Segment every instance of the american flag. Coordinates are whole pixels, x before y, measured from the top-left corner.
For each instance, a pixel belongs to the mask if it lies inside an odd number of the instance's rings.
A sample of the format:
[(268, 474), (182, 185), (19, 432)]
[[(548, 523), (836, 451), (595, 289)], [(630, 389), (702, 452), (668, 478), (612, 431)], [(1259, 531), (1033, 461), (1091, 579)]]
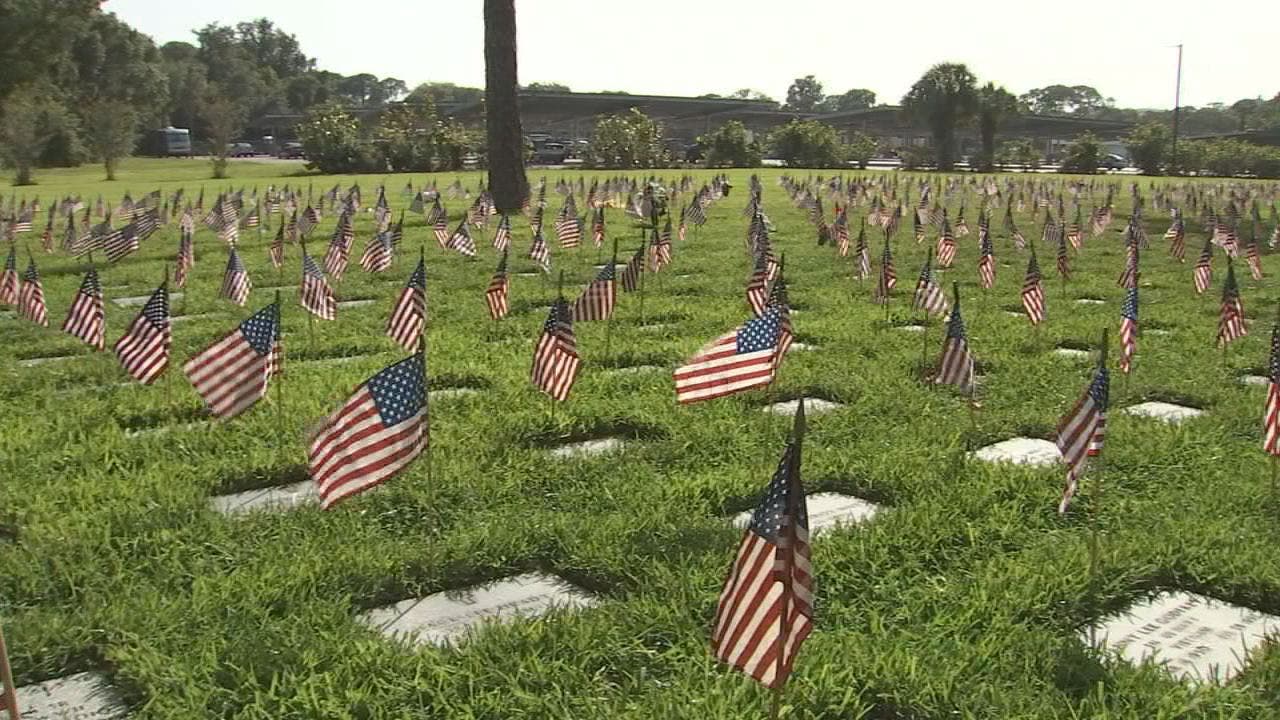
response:
[(955, 294), (955, 305), (948, 320), (942, 353), (939, 362), (939, 370), (933, 381), (937, 384), (947, 384), (955, 386), (966, 392), (972, 388), (974, 373), (974, 360), (968, 349), (965, 327), (961, 314), (958, 288)]
[(282, 223), (278, 229), (276, 234), (269, 246), (269, 257), (274, 268), (278, 269), (282, 267), (284, 262), (285, 228)]
[(303, 212), (298, 216), (295, 211), (296, 225), (296, 232), (303, 238), (307, 238), (317, 225), (319, 220), (316, 210), (309, 203)]
[(1137, 241), (1129, 242), (1126, 249), (1126, 259), (1125, 266), (1117, 281), (1118, 286), (1122, 288), (1132, 288), (1137, 286), (1139, 271), (1139, 247)]
[(810, 561), (809, 524), (801, 474), (804, 417), (802, 404), (796, 416), (796, 428), (765, 493), (746, 528), (718, 602), (712, 630), (712, 650), (715, 657), (767, 687), (780, 689), (789, 677), (798, 651), (812, 629), (815, 584)]
[(834, 236), (838, 251), (839, 257), (846, 257), (849, 252), (849, 236), (847, 214), (847, 208), (841, 208), (837, 214), (833, 224), (834, 230)]
[(0, 279), (0, 304), (15, 305), (19, 302), (19, 275), (16, 268), (16, 246), (11, 243), (9, 252)]
[(865, 225), (865, 219), (860, 228), (855, 249), (855, 253), (857, 257), (857, 268), (856, 272), (858, 280), (862, 280), (870, 276), (871, 272), (871, 265), (869, 253), (869, 246), (866, 238)]
[(988, 225), (984, 218), (980, 216), (979, 225), (980, 258), (978, 264), (979, 277), (981, 287), (985, 289), (991, 289), (994, 284), (996, 271), (993, 244), (990, 234)]
[(529, 257), (539, 264), (544, 273), (549, 273), (551, 270), (550, 253), (548, 244), (547, 244), (539, 226), (535, 226), (532, 244), (529, 254)]
[(432, 208), (426, 215), (425, 220), (427, 224), (435, 225), (443, 221), (447, 222), (447, 212), (440, 201), (440, 196), (437, 194), (434, 198)]
[(1079, 478), (1083, 475), (1089, 457), (1099, 456), (1103, 448), (1105, 434), (1106, 414), (1108, 406), (1109, 372), (1101, 361), (1091, 383), (1084, 394), (1072, 409), (1061, 421), (1057, 429), (1057, 444), (1067, 468), (1064, 492), (1058, 508), (1060, 515), (1065, 513), (1077, 489)]
[(685, 364), (674, 371), (677, 402), (689, 403), (716, 398), (771, 384), (775, 373), (775, 357), (781, 333), (781, 310), (771, 305), (758, 317), (752, 318), (739, 327), (717, 338), (704, 347)]
[(428, 444), (428, 405), (424, 378), (425, 360), (421, 352), (387, 367), (359, 386), (344, 405), (326, 419), (311, 441), (308, 458), (309, 473), (317, 484), (323, 509), (328, 509), (341, 500), (380, 484), (393, 476), (413, 461)]
[(425, 269), (425, 259), (420, 257), (419, 263), (410, 277), (392, 309), (386, 329), (386, 334), (411, 353), (419, 348), (425, 325), (426, 314)]
[(354, 237), (351, 214), (347, 212), (343, 212), (338, 221), (328, 246), (324, 260), (325, 271), (337, 281), (340, 281), (349, 261), (350, 250)]
[(1193, 274), (1194, 286), (1197, 294), (1202, 294), (1210, 286), (1212, 278), (1212, 262), (1214, 253), (1212, 239), (1206, 239), (1205, 245), (1194, 269)]
[(1070, 259), (1068, 246), (1065, 240), (1065, 236), (1060, 225), (1056, 225), (1051, 228), (1046, 226), (1046, 232), (1051, 230), (1056, 241), (1057, 252), (1056, 265), (1058, 273), (1064, 280), (1069, 279), (1071, 274), (1070, 267)]
[(314, 315), (327, 320), (333, 320), (336, 316), (336, 299), (321, 269), (304, 249), (302, 259), (303, 275), (300, 291), (300, 301), (303, 307)]
[(504, 251), (495, 272), (485, 292), (485, 297), (491, 319), (498, 320), (508, 315), (508, 294), (509, 280), (507, 270), (508, 254)]
[(105, 350), (104, 328), (105, 330), (103, 294), (96, 270), (90, 266), (74, 299), (62, 327), (62, 331), (80, 339), (99, 351)]
[(577, 352), (571, 311), (564, 298), (558, 298), (550, 311), (534, 351), (531, 379), (535, 387), (559, 402), (567, 399), (577, 376), (581, 361)]
[(1170, 227), (1165, 234), (1165, 239), (1171, 241), (1170, 252), (1180, 262), (1185, 262), (1185, 228), (1183, 219), (1179, 211)]
[(645, 258), (644, 246), (636, 251), (623, 269), (621, 276), (622, 287), (625, 292), (634, 292), (639, 288), (645, 268), (644, 256)]
[(142, 384), (150, 384), (167, 368), (170, 357), (171, 335), (168, 288), (166, 283), (157, 288), (131, 324), (127, 332), (114, 346), (115, 353), (126, 372)]
[(913, 234), (916, 241), (918, 243), (922, 242), (925, 238), (925, 231), (924, 226), (920, 219), (918, 211), (917, 213), (913, 213)]
[(949, 222), (944, 218), (943, 220), (941, 233), (939, 238), (937, 252), (939, 267), (946, 268), (950, 267), (954, 259), (957, 246)]
[[(699, 227), (706, 223), (707, 219), (702, 201), (701, 196), (695, 196), (688, 207), (687, 212), (684, 213), (682, 220), (686, 220)], [(684, 240), (683, 233), (680, 239)], [(682, 221), (681, 226), (685, 225)]]
[(655, 273), (671, 263), (672, 256), (671, 251), (672, 247), (671, 243), (670, 226), (668, 221), (667, 231), (660, 235), (656, 229), (652, 232), (650, 240), (650, 271)]
[(117, 230), (111, 230), (107, 227), (107, 231), (98, 241), (105, 253), (109, 262), (116, 262), (134, 252), (138, 250), (140, 246), (138, 233), (132, 231), (132, 224)]
[(48, 328), (47, 309), (40, 277), (33, 259), (31, 259), (27, 268), (23, 274), (18, 296), (17, 308), (20, 315), (34, 323)]
[(891, 292), (896, 285), (896, 276), (889, 239), (889, 235), (886, 231), (885, 247), (883, 252), (878, 282), (873, 295), (873, 300), (878, 304), (886, 304), (890, 301)]
[(596, 248), (601, 248), (605, 240), (606, 230), (604, 211), (604, 207), (597, 207), (594, 212), (592, 235), (593, 242)]
[(499, 220), (492, 245), (499, 252), (506, 253), (510, 246), (511, 238), (510, 217), (504, 213)]
[(1244, 324), (1244, 314), (1232, 263), (1228, 260), (1226, 280), (1224, 286), (1217, 338), (1219, 346), (1225, 345), (1247, 334), (1247, 330)]
[(259, 227), (260, 223), (259, 206), (256, 204), (244, 217), (241, 222), (242, 226), (246, 228), (254, 228)]
[(379, 273), (388, 270), (391, 266), (393, 254), (392, 231), (388, 229), (377, 233), (367, 243), (360, 260), (361, 267), (369, 273)]
[(1261, 261), (1255, 225), (1251, 232), (1251, 236), (1245, 247), (1245, 257), (1250, 270), (1251, 276), (1255, 281), (1259, 281), (1263, 279), (1263, 275), (1261, 265)]
[(175, 268), (175, 285), (179, 288), (185, 287), (189, 272), (195, 266), (193, 235), (193, 228), (184, 225), (180, 230), (180, 239)]
[(1127, 375), (1130, 371), (1133, 356), (1136, 352), (1136, 343), (1138, 328), (1138, 290), (1136, 286), (1130, 286), (1126, 292), (1126, 299), (1123, 305), (1120, 329), (1120, 352), (1119, 367), (1121, 371)]
[(454, 250), (467, 257), (476, 257), (476, 246), (468, 228), (464, 218), (459, 223), (450, 237), (446, 247)]
[(244, 321), (233, 331), (193, 357), (183, 367), (184, 372), (213, 415), (223, 420), (228, 420), (242, 413), (266, 395), (270, 379), (281, 371), (280, 337), (280, 306), (273, 302)]
[(239, 306), (244, 306), (252, 288), (252, 284), (245, 268), (238, 255), (236, 250), (233, 246), (230, 251), (227, 265), (224, 274), (223, 282), (218, 296), (227, 299)]
[(573, 321), (592, 321), (611, 319), (616, 301), (616, 288), (614, 263), (610, 262), (601, 269), (595, 279), (585, 289), (572, 306)]
[(775, 365), (780, 364), (782, 359), (790, 349), (794, 339), (793, 327), (791, 322), (789, 296), (786, 283), (780, 272), (771, 284), (767, 308), (772, 308), (777, 310), (779, 318), (779, 331), (775, 353)]
[(766, 253), (762, 252), (757, 254), (756, 263), (752, 274), (748, 281), (746, 288), (746, 299), (754, 315), (762, 314), (768, 302), (769, 294), (768, 286), (769, 280), (769, 266)]
[(930, 252), (921, 270), (913, 297), (913, 309), (921, 310), (930, 315), (941, 316), (946, 314), (948, 307), (948, 302), (932, 268), (932, 253)]
[(575, 215), (570, 216), (558, 218), (555, 223), (555, 230), (562, 249), (569, 249), (579, 247), (582, 232), (580, 218)]
[(965, 206), (962, 204), (957, 215), (955, 226), (955, 233), (957, 237), (967, 237), (970, 233), (965, 217)]
[(1021, 292), (1022, 303), (1028, 318), (1032, 325), (1039, 325), (1045, 319), (1045, 296), (1041, 280), (1041, 275), (1033, 245), (1027, 267)]
[(1268, 393), (1264, 411), (1264, 422), (1263, 427), (1264, 441), (1263, 445), (1264, 451), (1273, 456), (1280, 456), (1280, 320), (1273, 329), (1268, 372)]

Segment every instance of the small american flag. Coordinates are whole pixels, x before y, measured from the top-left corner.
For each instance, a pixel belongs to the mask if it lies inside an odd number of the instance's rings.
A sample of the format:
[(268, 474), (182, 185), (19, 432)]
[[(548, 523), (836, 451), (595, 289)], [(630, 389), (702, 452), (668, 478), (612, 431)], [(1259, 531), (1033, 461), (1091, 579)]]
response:
[(1170, 253), (1181, 262), (1185, 262), (1185, 228), (1183, 219), (1179, 211), (1170, 227), (1166, 232), (1164, 238), (1171, 242), (1170, 249)]
[(1122, 288), (1132, 288), (1137, 286), (1139, 271), (1139, 244), (1135, 241), (1128, 243), (1126, 250), (1126, 259), (1125, 266), (1117, 281), (1117, 285)]
[(279, 269), (283, 266), (284, 260), (285, 234), (285, 228), (282, 223), (278, 228), (277, 232), (269, 246), (269, 257), (274, 268)]
[(1280, 320), (1278, 320), (1272, 334), (1268, 375), (1268, 392), (1264, 412), (1264, 418), (1263, 429), (1264, 441), (1263, 445), (1265, 452), (1273, 456), (1280, 456)]
[(1059, 514), (1064, 514), (1077, 490), (1079, 479), (1084, 473), (1088, 458), (1100, 455), (1104, 444), (1109, 385), (1109, 372), (1101, 361), (1091, 383), (1084, 394), (1072, 409), (1062, 420), (1057, 429), (1057, 444), (1067, 468), (1065, 489), (1058, 508)]
[(425, 270), (425, 259), (420, 257), (419, 263), (410, 277), (392, 309), (385, 333), (409, 352), (418, 350), (425, 326), (426, 313)]
[(606, 232), (604, 209), (602, 206), (595, 208), (593, 221), (592, 238), (594, 244), (596, 248), (601, 248), (605, 240)]
[(1212, 264), (1214, 252), (1212, 238), (1206, 239), (1205, 245), (1194, 269), (1193, 276), (1195, 290), (1197, 294), (1202, 294), (1210, 286), (1212, 279)]
[(324, 260), (325, 271), (337, 281), (340, 281), (348, 264), (351, 247), (354, 237), (351, 214), (347, 212), (343, 212), (338, 221), (328, 246)]
[(1069, 279), (1071, 274), (1069, 249), (1065, 239), (1065, 235), (1061, 225), (1056, 224), (1051, 226), (1046, 226), (1046, 233), (1052, 232), (1052, 237), (1056, 242), (1057, 252), (1056, 265), (1058, 273), (1064, 280)]
[(270, 379), (281, 371), (280, 332), (280, 306), (274, 303), (253, 314), (230, 333), (193, 357), (183, 367), (183, 371), (214, 416), (226, 420), (236, 417), (266, 395)]
[(448, 240), (447, 247), (454, 250), (467, 257), (476, 257), (476, 246), (468, 228), (466, 220), (461, 220)]
[(961, 314), (958, 288), (955, 294), (955, 305), (949, 317), (937, 374), (934, 379), (934, 383), (952, 385), (966, 392), (972, 389), (974, 374), (974, 360), (968, 349), (965, 327)]
[(529, 257), (539, 264), (544, 273), (549, 273), (551, 269), (550, 253), (548, 244), (547, 244), (539, 226), (535, 226), (532, 244), (529, 254)]
[(62, 331), (80, 339), (99, 351), (105, 350), (105, 331), (103, 294), (96, 270), (90, 267), (87, 271), (63, 324)]
[(891, 292), (896, 285), (896, 276), (888, 233), (886, 232), (885, 246), (883, 251), (878, 282), (873, 295), (873, 300), (878, 304), (887, 304), (891, 297)]
[(492, 245), (499, 252), (506, 253), (510, 247), (511, 241), (510, 217), (504, 213), (499, 220)]
[(581, 361), (577, 352), (571, 312), (564, 298), (558, 298), (551, 309), (535, 348), (531, 373), (531, 380), (536, 387), (559, 402), (567, 399), (577, 376)]
[(780, 272), (771, 284), (767, 309), (771, 308), (777, 310), (779, 318), (779, 332), (775, 354), (775, 366), (779, 365), (785, 355), (790, 349), (794, 340), (794, 336), (790, 313), (789, 296), (786, 283)]
[[(692, 223), (699, 227), (705, 224), (707, 219), (700, 194), (692, 200), (682, 219)], [(682, 232), (681, 240), (685, 239)]]
[(1255, 225), (1251, 231), (1251, 236), (1245, 247), (1245, 257), (1250, 270), (1251, 276), (1255, 281), (1261, 281), (1263, 277), (1259, 247)]
[(168, 289), (167, 283), (157, 288), (131, 324), (125, 335), (114, 346), (114, 350), (122, 366), (131, 377), (144, 384), (150, 384), (167, 368), (170, 358), (171, 336)]
[(424, 377), (425, 361), (421, 352), (387, 367), (359, 386), (344, 405), (326, 419), (311, 441), (308, 457), (309, 473), (317, 484), (323, 509), (328, 509), (340, 501), (377, 485), (392, 477), (412, 462), (428, 444), (428, 409)]
[(388, 229), (377, 233), (367, 243), (360, 260), (361, 267), (369, 273), (379, 273), (388, 270), (391, 266), (393, 255), (392, 230)]
[(948, 309), (948, 302), (932, 268), (932, 253), (930, 252), (921, 270), (913, 297), (913, 308), (935, 316), (944, 316)]
[(768, 288), (769, 276), (769, 266), (766, 253), (762, 252), (757, 255), (755, 266), (752, 274), (748, 281), (746, 288), (746, 299), (754, 315), (762, 314), (768, 302), (769, 294)]
[(771, 305), (758, 317), (749, 320), (741, 326), (717, 338), (704, 347), (685, 364), (674, 371), (677, 402), (689, 403), (716, 398), (771, 384), (775, 373), (775, 357), (781, 333), (781, 310)]
[(835, 241), (838, 251), (839, 257), (847, 257), (850, 248), (847, 214), (847, 208), (841, 208), (837, 214), (833, 224)]
[(815, 585), (810, 560), (809, 523), (801, 473), (804, 416), (802, 403), (796, 415), (796, 428), (765, 493), (746, 528), (719, 599), (713, 625), (711, 643), (714, 656), (767, 687), (780, 689), (790, 675), (799, 648), (812, 630)]
[(855, 253), (857, 257), (857, 264), (856, 275), (858, 280), (863, 280), (869, 277), (871, 273), (871, 265), (869, 253), (869, 246), (866, 238), (865, 223), (865, 219), (860, 227), (860, 229), (855, 249)]
[(246, 303), (250, 292), (252, 288), (252, 284), (245, 268), (238, 255), (236, 249), (231, 247), (222, 285), (218, 296), (227, 299), (239, 306), (243, 307)]
[(495, 273), (492, 277), (485, 293), (485, 297), (491, 319), (498, 320), (508, 315), (508, 296), (509, 280), (507, 270), (508, 254), (504, 251), (501, 257)]
[(1122, 308), (1122, 314), (1120, 328), (1120, 350), (1119, 369), (1126, 375), (1130, 372), (1132, 360), (1136, 352), (1136, 343), (1138, 328), (1138, 290), (1136, 286), (1126, 289), (1126, 298)]
[(949, 222), (944, 218), (942, 224), (942, 228), (938, 244), (937, 252), (939, 267), (946, 268), (950, 267), (954, 259), (957, 247)]
[(611, 318), (616, 301), (616, 288), (614, 263), (611, 262), (601, 269), (595, 279), (585, 289), (572, 306), (572, 314), (574, 322), (605, 320)]
[(1041, 280), (1041, 275), (1033, 245), (1027, 267), (1021, 292), (1022, 304), (1029, 320), (1034, 327), (1045, 320), (1045, 296)]
[(16, 268), (16, 246), (11, 243), (10, 248), (0, 279), (0, 304), (11, 305), (19, 304), (19, 275)]
[(925, 238), (925, 231), (924, 226), (919, 216), (919, 212), (913, 213), (913, 235), (917, 243), (923, 242)]
[(48, 327), (47, 309), (40, 277), (33, 259), (31, 259), (27, 268), (23, 274), (18, 297), (18, 311), (21, 316), (32, 322), (44, 327)]
[(667, 231), (661, 234), (655, 229), (650, 237), (650, 271), (656, 273), (671, 263), (672, 257), (672, 249), (669, 220), (668, 219)]
[(634, 292), (639, 288), (642, 276), (645, 271), (644, 252), (643, 247), (635, 252), (624, 268), (621, 274), (622, 287), (625, 292)]
[(1232, 263), (1228, 260), (1227, 275), (1224, 285), (1222, 301), (1217, 337), (1218, 345), (1223, 346), (1247, 334), (1247, 330), (1244, 324), (1244, 314)]
[(302, 259), (303, 275), (300, 290), (300, 303), (306, 310), (323, 319), (332, 320), (336, 318), (336, 299), (320, 267), (306, 252), (304, 246)]
[(555, 229), (557, 237), (562, 249), (569, 249), (579, 247), (582, 232), (581, 225), (581, 219), (575, 215), (566, 217), (558, 218), (555, 223)]
[(300, 216), (295, 213), (295, 222), (297, 234), (304, 238), (309, 237), (311, 233), (317, 225), (319, 221), (319, 217), (315, 208), (308, 204)]
[(980, 246), (980, 256), (978, 264), (979, 277), (981, 288), (990, 289), (994, 286), (996, 272), (993, 245), (989, 230), (989, 226), (984, 216), (980, 216), (978, 233)]

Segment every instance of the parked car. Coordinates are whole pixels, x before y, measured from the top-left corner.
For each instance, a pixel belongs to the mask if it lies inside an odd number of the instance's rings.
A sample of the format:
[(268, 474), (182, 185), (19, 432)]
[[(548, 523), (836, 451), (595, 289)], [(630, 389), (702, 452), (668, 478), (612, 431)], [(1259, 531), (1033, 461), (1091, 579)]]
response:
[(251, 143), (241, 142), (229, 143), (227, 147), (227, 154), (232, 157), (252, 157), (257, 153)]
[(282, 159), (305, 159), (305, 154), (302, 143), (298, 142), (286, 142), (278, 152), (277, 156)]
[(1099, 168), (1107, 170), (1118, 170), (1126, 168), (1129, 165), (1125, 158), (1115, 154), (1107, 154), (1102, 157), (1099, 163)]

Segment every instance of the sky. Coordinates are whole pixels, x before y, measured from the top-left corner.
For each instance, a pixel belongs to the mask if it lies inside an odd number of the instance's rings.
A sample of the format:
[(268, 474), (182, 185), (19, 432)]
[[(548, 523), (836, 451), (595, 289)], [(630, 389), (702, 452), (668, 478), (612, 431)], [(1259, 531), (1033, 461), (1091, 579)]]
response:
[[(896, 104), (917, 78), (936, 62), (964, 62), (981, 82), (992, 81), (1018, 94), (1051, 84), (1091, 85), (1122, 107), (1172, 108), (1178, 43), (1184, 44), (1182, 106), (1197, 106), (1280, 93), (1280, 1), (1244, 0), (1215, 8), (1180, 0), (1076, 0), (1069, 4), (1037, 0), (983, 0), (977, 3), (931, 0), (876, 4), (884, 13), (847, 0), (692, 2), (685, 0), (517, 0), (519, 82), (561, 82), (575, 91), (623, 90), (639, 94), (695, 95), (755, 88), (782, 102), (792, 79), (813, 73), (831, 95), (856, 87), (875, 90), (879, 102)], [(483, 0), (306, 0), (257, 1), (223, 0), (175, 8), (171, 0), (105, 0), (103, 7), (161, 43), (173, 40), (194, 41), (193, 30), (208, 23), (232, 24), (266, 15), (280, 28), (295, 35), (317, 67), (347, 75), (364, 72), (403, 79), (410, 88), (421, 82), (446, 82), (483, 87)]]

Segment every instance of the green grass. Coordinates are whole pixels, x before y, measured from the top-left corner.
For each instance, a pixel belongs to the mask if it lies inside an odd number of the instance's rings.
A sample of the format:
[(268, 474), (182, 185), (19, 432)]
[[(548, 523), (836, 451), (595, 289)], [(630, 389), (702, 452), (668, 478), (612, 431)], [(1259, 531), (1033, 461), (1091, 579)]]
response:
[[(1055, 357), (1054, 346), (1095, 347), (1101, 329), (1119, 327), (1121, 250), (1131, 178), (1097, 178), (1117, 188), (1116, 220), (1105, 238), (1088, 238), (1065, 295), (1104, 298), (1106, 305), (1076, 305), (1063, 297), (1049, 249), (1042, 249), (1050, 321), (1037, 334), (1004, 307), (1017, 305), (1026, 254), (1015, 250), (995, 218), (998, 288), (985, 299), (977, 287), (976, 202), (967, 201), (970, 234), (943, 280), (961, 282), (970, 342), (986, 376), (976, 428), (961, 396), (920, 383), (921, 336), (885, 328), (867, 285), (851, 280), (852, 260), (816, 246), (813, 229), (776, 184), (781, 171), (761, 171), (777, 249), (785, 252), (797, 334), (821, 350), (790, 355), (773, 389), (686, 407), (676, 406), (670, 374), (606, 375), (608, 366), (674, 365), (746, 317), (743, 207), (749, 173), (739, 171), (732, 197), (711, 207), (709, 224), (676, 246), (674, 266), (648, 284), (644, 315), (674, 326), (663, 332), (641, 331), (636, 297), (621, 295), (607, 357), (602, 323), (578, 324), (584, 368), (570, 400), (552, 412), (527, 379), (532, 346), (555, 288), (536, 278), (512, 278), (513, 316), (492, 328), (482, 296), (496, 259), (485, 234), (478, 262), (440, 251), (420, 217), (411, 217), (394, 271), (372, 278), (355, 264), (373, 221), (361, 215), (353, 261), (338, 296), (379, 300), (318, 325), (313, 346), (302, 309), (287, 301), (283, 319), (289, 360), (372, 353), (350, 364), (288, 363), (281, 396), (226, 425), (128, 440), (125, 430), (192, 421), (201, 404), (175, 367), (272, 297), (263, 287), (297, 283), (299, 253), (291, 246), (282, 279), (270, 269), (264, 243), (248, 234), (241, 254), (257, 287), (245, 310), (215, 299), (226, 255), (209, 231), (197, 233), (198, 264), (178, 312), (214, 316), (175, 326), (174, 366), (157, 387), (114, 386), (126, 379), (110, 354), (93, 354), (67, 335), (0, 318), (0, 604), (19, 685), (90, 668), (106, 670), (142, 718), (738, 718), (764, 715), (765, 693), (709, 657), (707, 628), (739, 535), (723, 518), (753, 505), (782, 449), (791, 422), (758, 411), (774, 400), (810, 394), (847, 406), (811, 420), (803, 473), (808, 490), (856, 494), (888, 506), (871, 524), (827, 533), (814, 544), (819, 616), (786, 694), (788, 718), (1265, 718), (1280, 717), (1280, 652), (1273, 645), (1226, 687), (1186, 687), (1152, 666), (1135, 667), (1097, 657), (1077, 639), (1079, 626), (1162, 589), (1181, 588), (1280, 615), (1280, 512), (1258, 436), (1265, 389), (1237, 384), (1240, 372), (1265, 365), (1279, 263), (1268, 255), (1263, 283), (1240, 278), (1252, 333), (1224, 355), (1213, 343), (1223, 265), (1219, 255), (1214, 291), (1194, 296), (1190, 270), (1205, 234), (1189, 217), (1188, 264), (1178, 265), (1164, 251), (1165, 214), (1146, 212), (1153, 248), (1143, 258), (1142, 323), (1171, 333), (1141, 337), (1134, 376), (1113, 380), (1114, 410), (1148, 399), (1178, 399), (1206, 409), (1208, 416), (1175, 427), (1113, 411), (1107, 432), (1102, 579), (1094, 591), (1086, 575), (1093, 479), (1068, 517), (1055, 514), (1063, 472), (963, 462), (962, 451), (1021, 434), (1046, 438), (1089, 380), (1090, 364)], [(352, 387), (402, 355), (381, 330), (421, 243), (428, 255), (430, 373), (434, 384), (484, 389), (432, 407), (432, 460), (339, 508), (225, 518), (207, 508), (210, 495), (305, 478), (305, 429), (343, 402)], [(398, 647), (354, 620), (364, 608), (533, 570), (555, 573), (599, 595), (599, 608), (559, 618), (492, 628), (457, 650)], [(99, 183), (100, 169), (45, 172), (16, 194), (105, 196), (205, 186), (207, 200), (226, 185), (361, 183), (369, 206), (382, 179), (397, 210), (408, 177), (277, 177), (280, 165), (235, 163), (228, 183), (204, 180), (205, 163), (134, 161), (115, 183)], [(100, 270), (110, 297), (146, 294), (158, 283), (178, 241), (170, 224), (133, 257)], [(83, 266), (63, 256), (37, 256), (56, 329), (79, 282)], [(909, 296), (926, 247), (912, 242), (908, 222), (895, 243), (899, 285), (890, 321), (910, 321)], [(620, 431), (635, 439), (619, 457), (555, 460), (547, 445)], [(570, 295), (594, 275), (595, 249), (553, 250)], [(517, 219), (512, 272), (529, 271), (527, 222)], [(610, 232), (632, 249), (638, 235), (621, 211), (610, 210)], [(109, 343), (119, 336), (135, 312), (108, 304)], [(67, 352), (77, 359), (24, 369), (16, 359)], [(941, 339), (935, 322), (923, 361), (935, 363)], [(1277, 185), (1248, 183), (1264, 202), (1276, 202)], [(1040, 234), (1029, 210), (1016, 219), (1029, 238)], [(480, 174), (431, 177), (475, 187)], [(1221, 204), (1225, 185), (1195, 181)]]

